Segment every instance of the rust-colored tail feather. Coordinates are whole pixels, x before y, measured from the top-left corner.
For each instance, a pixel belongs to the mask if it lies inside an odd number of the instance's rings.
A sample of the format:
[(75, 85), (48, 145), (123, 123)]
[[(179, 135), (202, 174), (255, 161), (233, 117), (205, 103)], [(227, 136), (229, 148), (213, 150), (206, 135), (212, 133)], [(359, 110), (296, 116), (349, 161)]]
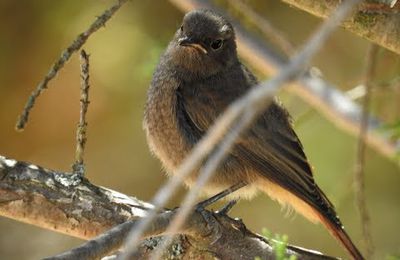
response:
[(331, 234), (333, 236), (341, 243), (355, 260), (364, 260), (365, 258), (363, 257), (361, 253), (353, 243), (349, 236), (348, 235), (345, 231), (343, 227), (335, 223), (331, 223), (333, 222), (327, 218), (323, 216), (319, 213), (320, 220), (326, 227)]

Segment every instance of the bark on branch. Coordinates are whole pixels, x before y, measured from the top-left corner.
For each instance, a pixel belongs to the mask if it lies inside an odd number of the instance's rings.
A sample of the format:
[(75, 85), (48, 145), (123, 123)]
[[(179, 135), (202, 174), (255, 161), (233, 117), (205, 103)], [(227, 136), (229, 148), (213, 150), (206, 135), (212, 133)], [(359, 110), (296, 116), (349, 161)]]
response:
[[(395, 4), (392, 8), (387, 4), (382, 1), (379, 4), (379, 1), (372, 2), (368, 1), (365, 1), (354, 14), (353, 16), (346, 20), (343, 24), (344, 27), (350, 31), (394, 52), (400, 55), (400, 17), (399, 13), (400, 9), (400, 3)], [(340, 0), (282, 0), (285, 2), (296, 7), (312, 14), (318, 17), (326, 18), (341, 2)]]
[[(0, 156), (0, 215), (48, 229), (87, 240), (95, 237), (118, 225), (118, 232), (108, 233), (94, 241), (64, 255), (65, 259), (73, 259), (79, 256), (83, 256), (87, 259), (96, 259), (105, 254), (109, 254), (119, 248), (129, 230), (138, 218), (144, 217), (147, 209), (153, 207), (150, 204), (109, 189), (93, 185), (86, 179), (82, 179), (76, 174), (70, 174), (50, 170), (31, 164), (10, 159)], [(240, 220), (233, 219), (226, 215), (208, 211), (202, 212), (195, 211), (189, 218), (187, 223), (182, 229), (167, 253), (175, 259), (194, 259), (201, 254), (204, 259), (213, 259), (217, 257), (224, 259), (254, 259), (257, 255), (263, 259), (275, 259), (271, 242), (248, 230)], [(148, 237), (163, 235), (175, 212), (171, 211), (162, 211), (158, 216), (152, 227), (145, 235), (139, 251), (141, 259), (147, 257), (162, 242), (162, 237)], [(298, 259), (334, 259), (334, 258), (294, 246), (287, 246), (287, 255), (296, 255)], [(210, 216), (207, 222), (204, 218), (204, 212)]]

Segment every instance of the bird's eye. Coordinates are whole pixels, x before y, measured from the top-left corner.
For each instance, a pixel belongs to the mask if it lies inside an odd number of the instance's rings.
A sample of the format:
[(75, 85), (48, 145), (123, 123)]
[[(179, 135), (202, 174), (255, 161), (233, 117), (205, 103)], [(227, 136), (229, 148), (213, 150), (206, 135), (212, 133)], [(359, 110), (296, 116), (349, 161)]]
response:
[(214, 41), (212, 41), (210, 45), (212, 49), (216, 50), (220, 49), (223, 45), (223, 41), (222, 39), (218, 39)]
[(182, 33), (183, 31), (183, 25), (181, 25), (180, 30)]

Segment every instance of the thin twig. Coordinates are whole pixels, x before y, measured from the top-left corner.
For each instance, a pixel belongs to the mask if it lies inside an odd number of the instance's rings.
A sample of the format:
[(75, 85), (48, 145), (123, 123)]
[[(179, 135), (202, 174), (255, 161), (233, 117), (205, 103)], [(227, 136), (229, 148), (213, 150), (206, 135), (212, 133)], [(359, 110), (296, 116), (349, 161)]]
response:
[[(321, 27), (312, 37), (298, 55), (297, 54), (283, 70), (279, 74), (268, 81), (252, 89), (243, 97), (232, 103), (222, 115), (217, 119), (215, 124), (211, 127), (207, 133), (193, 149), (191, 153), (185, 159), (171, 179), (158, 191), (154, 198), (152, 203), (156, 210), (164, 205), (172, 195), (183, 178), (192, 172), (210, 152), (218, 142), (224, 142), (229, 135), (223, 139), (222, 137), (242, 113), (246, 113), (252, 120), (262, 111), (265, 109), (268, 102), (282, 85), (298, 76), (308, 64), (310, 60), (320, 48), (330, 34), (337, 26), (341, 20), (345, 18), (355, 4), (361, 0), (350, 0), (344, 2)], [(147, 217), (141, 221), (129, 235), (125, 242), (125, 252), (118, 258), (126, 259), (135, 252), (140, 240), (141, 235), (152, 222), (155, 216), (155, 211), (150, 211)], [(243, 129), (237, 129), (236, 131), (242, 131)]]
[(238, 11), (244, 14), (251, 22), (253, 24), (258, 27), (265, 36), (271, 40), (273, 44), (280, 48), (283, 53), (289, 58), (294, 52), (294, 48), (292, 45), (280, 31), (273, 26), (270, 22), (260, 15), (254, 10), (246, 3), (241, 0), (231, 0), (229, 3)]
[(29, 114), (34, 105), (36, 100), (44, 90), (48, 88), (48, 83), (57, 75), (58, 71), (62, 69), (73, 53), (78, 51), (92, 34), (105, 25), (105, 24), (115, 13), (122, 5), (129, 0), (118, 0), (117, 3), (108, 9), (93, 22), (87, 30), (77, 36), (77, 38), (62, 52), (61, 56), (53, 65), (50, 69), (47, 74), (44, 78), (37, 86), (35, 90), (31, 93), (25, 106), (22, 112), (17, 121), (16, 126), (16, 131), (22, 131), (27, 123), (29, 118)]
[(80, 109), (80, 116), (78, 125), (77, 130), (76, 140), (77, 144), (75, 156), (75, 162), (72, 167), (73, 173), (78, 174), (83, 178), (85, 171), (84, 158), (83, 160), (84, 154), (85, 146), (87, 139), (86, 135), (87, 129), (87, 123), (86, 116), (88, 108), (89, 103), (89, 55), (82, 49), (80, 54), (81, 64), (81, 86)]
[(368, 129), (369, 107), (371, 91), (371, 82), (374, 76), (377, 62), (378, 46), (372, 43), (368, 51), (365, 69), (365, 73), (363, 83), (366, 90), (363, 100), (363, 110), (357, 149), (357, 155), (354, 176), (354, 189), (357, 207), (359, 211), (361, 220), (363, 238), (366, 246), (366, 258), (371, 260), (374, 252), (374, 246), (371, 233), (370, 220), (370, 216), (367, 208), (365, 194), (365, 167), (366, 145), (366, 141)]

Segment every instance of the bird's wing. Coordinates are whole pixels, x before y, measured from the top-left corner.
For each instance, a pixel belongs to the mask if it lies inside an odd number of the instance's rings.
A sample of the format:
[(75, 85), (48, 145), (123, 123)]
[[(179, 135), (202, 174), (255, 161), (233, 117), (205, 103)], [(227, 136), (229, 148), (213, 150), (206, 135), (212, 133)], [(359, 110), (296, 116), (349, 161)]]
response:
[(231, 103), (244, 94), (250, 86), (244, 76), (226, 75), (225, 76), (215, 77), (214, 80), (192, 84), (188, 86), (181, 86), (177, 91), (177, 116), (179, 125), (184, 134), (192, 141), (197, 142), (208, 129), (213, 124), (217, 118), (229, 105)]
[[(329, 213), (331, 219), (336, 219), (333, 206), (314, 182), (312, 171), (300, 142), (289, 121), (289, 114), (274, 100), (264, 114), (244, 133), (240, 136), (231, 152), (232, 156), (236, 158), (245, 166), (253, 170), (270, 181), (290, 192), (316, 209)], [(178, 119), (181, 129), (187, 138), (196, 143), (230, 103), (238, 97), (238, 88), (229, 88), (229, 83), (223, 90), (215, 86), (204, 91), (200, 88), (184, 88), (177, 92), (177, 98), (178, 104), (177, 109)], [(250, 85), (256, 84), (256, 78), (243, 66), (243, 71)]]
[(253, 127), (242, 136), (239, 141), (233, 152), (238, 157), (253, 169), (264, 176), (270, 181), (282, 187), (314, 208), (322, 212), (325, 212), (332, 221), (336, 222), (337, 218), (332, 204), (315, 183), (313, 177), (312, 170), (308, 162), (301, 143), (292, 127), (286, 110), (276, 103), (272, 103), (265, 114), (256, 121)]
[[(313, 221), (320, 221), (326, 226), (333, 236), (343, 243), (349, 252), (357, 259), (364, 259), (347, 234), (335, 212), (334, 207), (319, 187), (315, 184), (311, 168), (304, 153), (301, 143), (291, 126), (287, 112), (274, 101), (266, 111), (237, 141), (230, 153), (245, 167), (249, 168), (270, 182), (290, 193), (300, 200), (300, 208), (294, 205), (295, 209), (300, 211), (303, 215)], [(196, 88), (188, 89), (177, 92), (177, 114), (181, 129), (186, 137), (191, 139), (192, 143), (196, 143), (224, 110), (228, 104), (238, 97), (234, 90), (224, 89), (223, 94), (207, 92), (196, 93)], [(254, 86), (257, 80), (247, 69), (243, 68), (248, 81)], [(302, 201), (306, 203), (316, 215), (301, 205)], [(214, 88), (218, 92), (218, 88)]]

